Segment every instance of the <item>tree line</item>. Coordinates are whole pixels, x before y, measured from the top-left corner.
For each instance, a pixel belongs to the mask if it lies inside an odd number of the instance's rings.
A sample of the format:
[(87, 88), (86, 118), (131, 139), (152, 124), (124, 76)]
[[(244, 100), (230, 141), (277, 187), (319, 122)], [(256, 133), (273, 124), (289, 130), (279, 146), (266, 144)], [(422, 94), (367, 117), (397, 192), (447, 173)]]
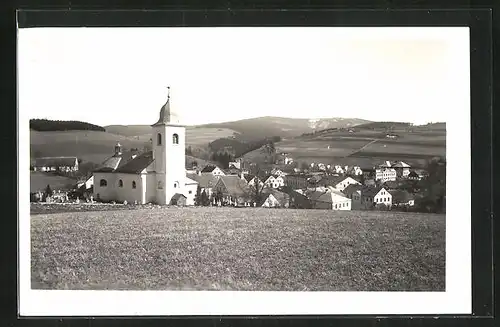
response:
[(37, 119), (30, 119), (30, 129), (37, 131), (61, 131), (78, 130), (105, 131), (103, 127), (88, 123), (79, 121), (63, 121), (59, 120)]

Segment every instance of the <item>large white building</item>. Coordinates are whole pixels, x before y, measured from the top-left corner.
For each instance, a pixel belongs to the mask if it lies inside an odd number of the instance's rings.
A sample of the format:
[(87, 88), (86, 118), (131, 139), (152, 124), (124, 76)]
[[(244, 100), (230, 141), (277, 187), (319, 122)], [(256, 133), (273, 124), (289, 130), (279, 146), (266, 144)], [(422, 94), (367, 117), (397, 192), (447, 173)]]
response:
[(180, 123), (179, 118), (175, 111), (171, 110), (169, 93), (167, 101), (160, 110), (159, 120), (152, 127), (152, 151), (139, 154), (123, 153), (119, 144), (115, 147), (115, 154), (104, 162), (103, 166), (94, 171), (94, 197), (101, 200), (144, 204), (149, 203), (154, 203), (162, 205), (169, 204), (177, 204), (178, 199), (184, 199), (186, 205), (193, 205), (198, 183), (186, 177), (185, 162), (185, 127)]

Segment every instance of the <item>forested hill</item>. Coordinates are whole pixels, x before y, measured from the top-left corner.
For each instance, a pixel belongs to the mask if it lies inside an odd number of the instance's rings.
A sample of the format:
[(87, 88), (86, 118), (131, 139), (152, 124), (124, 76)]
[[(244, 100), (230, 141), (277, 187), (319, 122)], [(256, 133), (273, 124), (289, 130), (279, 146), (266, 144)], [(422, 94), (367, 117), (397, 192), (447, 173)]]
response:
[(33, 130), (42, 132), (47, 131), (60, 131), (81, 130), (85, 130), (100, 131), (105, 132), (105, 129), (103, 127), (84, 122), (76, 121), (62, 121), (58, 120), (36, 119), (30, 119), (30, 129)]

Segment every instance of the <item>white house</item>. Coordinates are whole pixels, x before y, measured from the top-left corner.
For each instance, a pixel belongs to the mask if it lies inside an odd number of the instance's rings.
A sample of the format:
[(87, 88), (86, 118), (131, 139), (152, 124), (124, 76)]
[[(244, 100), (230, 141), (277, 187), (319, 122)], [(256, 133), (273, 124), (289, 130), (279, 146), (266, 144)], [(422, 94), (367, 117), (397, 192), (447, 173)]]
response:
[(397, 177), (397, 171), (393, 168), (377, 168), (375, 171), (375, 180), (378, 180), (382, 182), (392, 181), (396, 181)]
[(335, 176), (323, 176), (317, 183), (317, 185), (322, 186), (331, 186), (340, 191), (344, 190), (347, 186), (352, 185), (360, 185), (361, 183), (351, 177)]
[(257, 176), (249, 174), (244, 174), (243, 177), (247, 182), (248, 185), (252, 187), (256, 187), (255, 186), (257, 182), (259, 186), (259, 189), (262, 188), (263, 184), (264, 184)]
[(385, 188), (381, 187), (376, 187), (356, 185), (349, 185), (343, 192), (346, 196), (352, 200), (352, 209), (369, 209), (375, 206), (383, 204), (388, 207), (392, 206), (392, 195)]
[[(186, 205), (193, 205), (198, 183), (187, 177), (185, 167), (185, 126), (180, 124), (179, 117), (175, 111), (171, 110), (169, 93), (167, 101), (160, 110), (159, 120), (152, 127), (153, 150), (124, 158), (119, 143), (115, 148), (115, 154), (112, 158), (118, 160), (113, 160), (94, 171), (94, 198), (98, 200), (134, 203), (155, 203), (163, 205), (172, 203), (172, 199), (178, 199), (182, 194), (185, 198)], [(110, 163), (119, 162), (115, 166)]]
[(201, 170), (201, 174), (211, 174), (215, 176), (222, 176), (226, 175), (223, 170), (218, 167), (214, 165), (207, 165)]
[(310, 191), (306, 192), (306, 195), (311, 202), (312, 208), (317, 209), (342, 210), (351, 210), (351, 202), (353, 201), (340, 192), (336, 190), (326, 189), (322, 189), (320, 190)]
[(43, 157), (34, 159), (33, 170), (36, 171), (56, 171), (71, 172), (78, 171), (79, 167), (78, 166), (78, 159), (75, 157)]
[(285, 185), (285, 181), (283, 176), (277, 176), (269, 175), (268, 177), (264, 179), (264, 183), (265, 187), (273, 188), (275, 189), (281, 187)]

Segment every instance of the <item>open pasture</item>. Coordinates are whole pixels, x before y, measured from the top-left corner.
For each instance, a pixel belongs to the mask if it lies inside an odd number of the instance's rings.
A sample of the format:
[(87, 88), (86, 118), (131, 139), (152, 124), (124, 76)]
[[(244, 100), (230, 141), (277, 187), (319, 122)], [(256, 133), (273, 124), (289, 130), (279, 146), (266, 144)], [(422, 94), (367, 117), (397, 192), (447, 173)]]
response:
[(368, 153), (380, 153), (386, 155), (388, 154), (401, 155), (409, 154), (427, 156), (443, 156), (446, 154), (446, 150), (445, 146), (441, 145), (431, 144), (433, 145), (425, 144), (420, 144), (418, 145), (387, 141), (377, 141), (368, 145), (362, 149), (359, 153), (362, 154), (365, 152)]
[(205, 146), (209, 143), (217, 139), (231, 137), (238, 134), (233, 130), (225, 128), (220, 128), (198, 127), (188, 127), (186, 130), (186, 146), (192, 145), (197, 146)]
[(205, 207), (201, 208), (157, 208), (126, 211), (110, 211), (31, 215), (31, 271), (32, 289), (44, 289), (208, 290), (316, 291), (445, 291), (445, 216), (428, 214), (313, 210), (301, 210)]

